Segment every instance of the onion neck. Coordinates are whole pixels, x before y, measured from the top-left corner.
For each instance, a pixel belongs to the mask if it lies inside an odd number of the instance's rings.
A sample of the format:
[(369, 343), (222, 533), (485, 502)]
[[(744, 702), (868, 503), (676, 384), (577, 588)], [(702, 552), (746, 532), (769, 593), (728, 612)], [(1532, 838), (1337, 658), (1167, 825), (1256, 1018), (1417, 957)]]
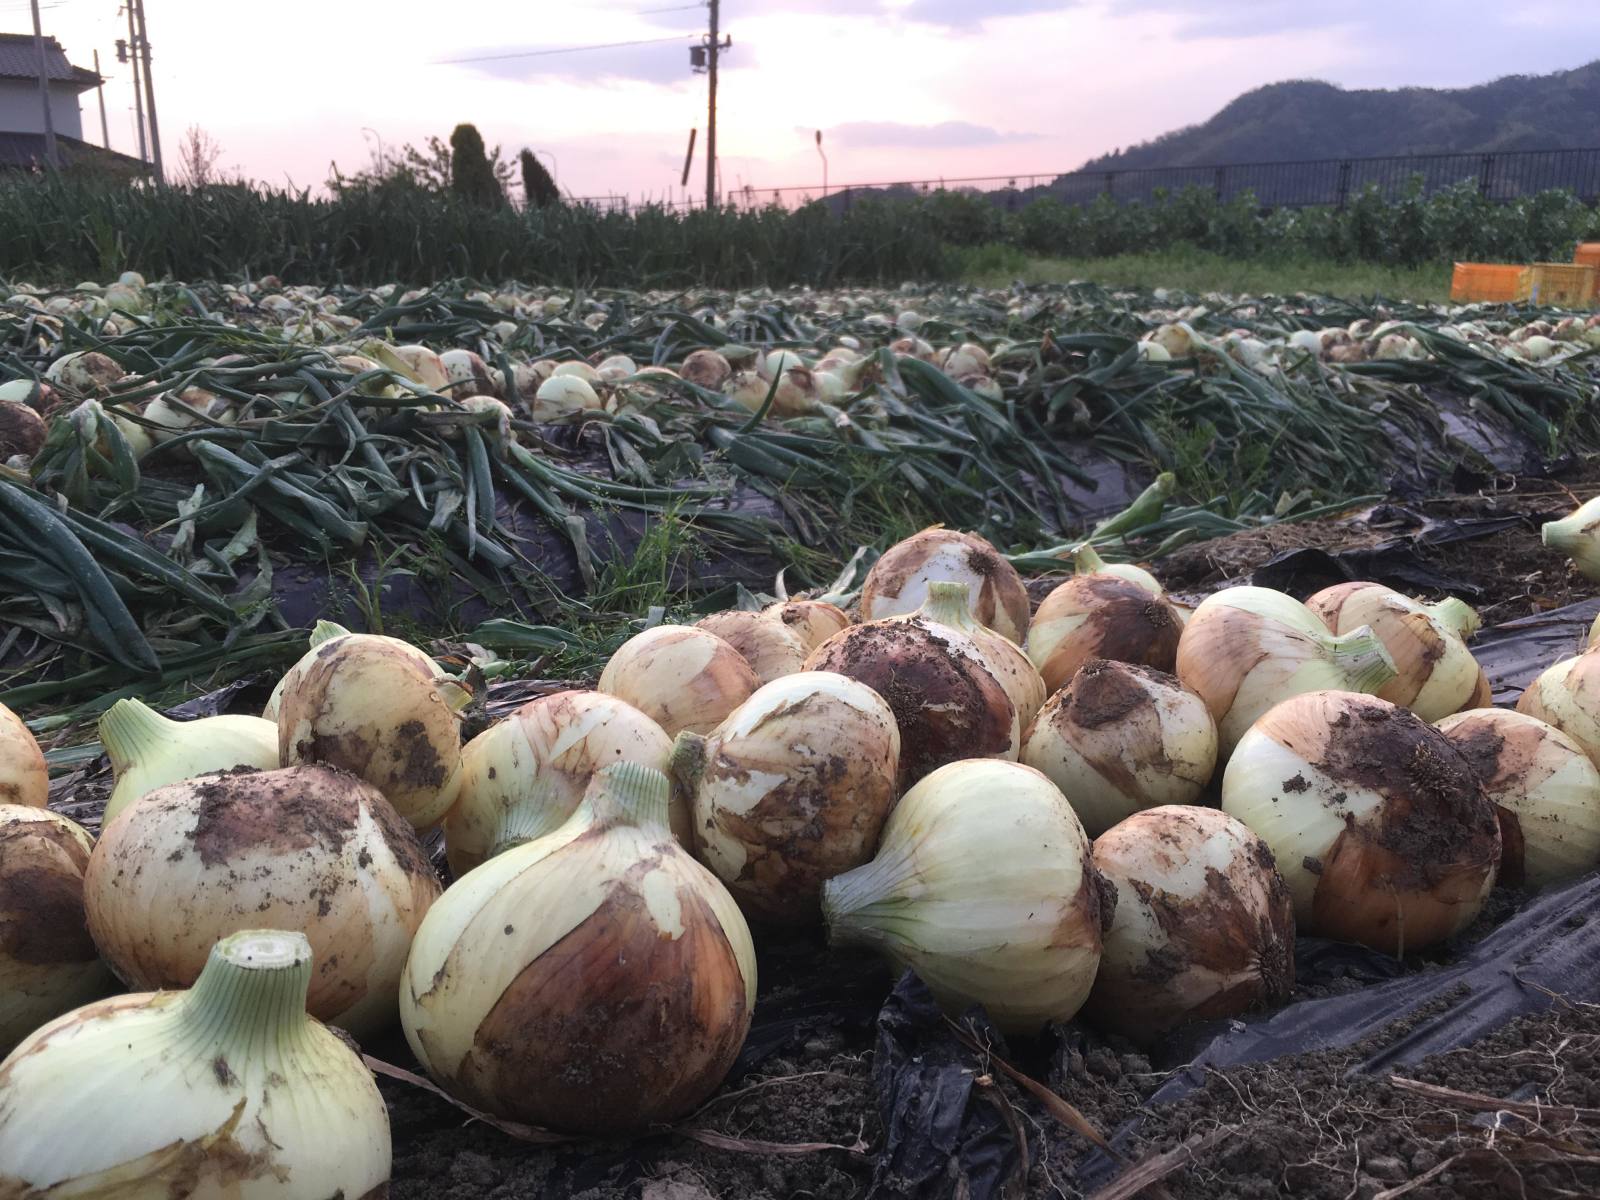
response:
[(1563, 552), (1569, 551), (1577, 542), (1583, 533), (1583, 529), (1572, 515), (1561, 520), (1544, 523), (1541, 527), (1541, 539), (1544, 545)]
[(560, 826), (562, 821), (552, 821), (553, 801), (558, 790), (553, 780), (547, 777), (536, 777), (530, 793), (514, 803), (502, 813), (488, 858), (492, 858), (518, 846), (542, 837)]
[(1074, 566), (1074, 573), (1078, 575), (1090, 574), (1101, 571), (1105, 568), (1105, 562), (1095, 549), (1092, 544), (1085, 542), (1075, 549), (1071, 556)]
[(292, 1047), (309, 1025), (305, 1007), (313, 968), (311, 948), (303, 934), (277, 931), (246, 931), (220, 940), (213, 948), (204, 970), (182, 1001), (182, 1019), (208, 1053), (219, 1052), (215, 1068), (220, 1080), (224, 1071), (235, 1071), (238, 1065), (227, 1063), (221, 1051), (232, 1049), (248, 1060)]
[(309, 647), (314, 648), (336, 637), (343, 636), (351, 632), (346, 628), (334, 622), (320, 619), (313, 628), (308, 640)]
[(174, 742), (178, 735), (179, 723), (166, 718), (137, 699), (125, 698), (119, 700), (102, 715), (98, 723), (99, 738), (111, 763), (115, 775), (119, 777), (140, 761), (147, 761)]
[(931, 621), (966, 631), (972, 624), (970, 601), (971, 586), (966, 583), (946, 581), (933, 581), (928, 584), (927, 598), (919, 611), (920, 615)]
[(885, 913), (882, 905), (907, 899), (900, 893), (902, 883), (914, 872), (911, 857), (902, 847), (885, 844), (873, 860), (826, 881), (822, 887), (821, 906), (830, 945), (848, 945), (881, 946), (890, 940), (884, 925), (894, 923)]
[(706, 769), (708, 758), (708, 737), (686, 730), (678, 735), (674, 742), (669, 762), (669, 769), (673, 778), (687, 794), (697, 791)]
[(1363, 625), (1343, 635), (1332, 636), (1329, 640), (1331, 660), (1343, 671), (1349, 690), (1364, 693), (1373, 693), (1398, 675), (1395, 664), (1383, 644), (1368, 626)]
[(1481, 626), (1481, 621), (1476, 611), (1468, 604), (1456, 597), (1447, 597), (1443, 600), (1427, 607), (1431, 616), (1447, 629), (1463, 639), (1470, 637)]
[(669, 833), (670, 782), (663, 772), (639, 763), (621, 762), (604, 768), (593, 776), (580, 807), (588, 810), (591, 822), (605, 826), (629, 825), (648, 830)]

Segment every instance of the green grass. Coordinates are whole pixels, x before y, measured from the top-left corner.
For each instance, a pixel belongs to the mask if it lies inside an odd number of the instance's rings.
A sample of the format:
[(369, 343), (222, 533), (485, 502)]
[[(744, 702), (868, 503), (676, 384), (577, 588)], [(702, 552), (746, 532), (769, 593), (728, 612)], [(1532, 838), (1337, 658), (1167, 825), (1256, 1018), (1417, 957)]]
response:
[(996, 288), (1016, 282), (1031, 284), (1087, 281), (1113, 287), (1165, 288), (1197, 293), (1213, 291), (1235, 294), (1284, 294), (1304, 292), (1353, 297), (1377, 296), (1421, 302), (1448, 301), (1452, 264), (1442, 263), (1413, 268), (1320, 260), (1256, 261), (1189, 249), (1093, 258), (1030, 257), (1010, 247), (991, 245), (964, 252), (960, 273), (964, 282)]

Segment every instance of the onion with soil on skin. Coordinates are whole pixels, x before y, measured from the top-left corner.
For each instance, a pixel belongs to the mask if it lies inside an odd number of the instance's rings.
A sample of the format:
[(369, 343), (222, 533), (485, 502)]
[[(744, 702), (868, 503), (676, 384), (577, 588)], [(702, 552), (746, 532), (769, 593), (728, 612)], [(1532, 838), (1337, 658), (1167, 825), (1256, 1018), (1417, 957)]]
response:
[(733, 646), (749, 664), (761, 685), (801, 670), (808, 651), (800, 636), (783, 623), (759, 612), (734, 609), (711, 614), (696, 621), (695, 627), (713, 633)]
[(321, 766), (299, 766), (272, 771), (209, 774), (150, 792), (104, 829), (91, 857), (83, 889), (90, 932), (108, 963), (130, 986), (151, 989), (193, 985), (218, 938), (264, 924), (305, 933), (316, 955), (308, 1007), (312, 1015), (360, 1035), (384, 1028), (394, 1017), (398, 984), (412, 936), (442, 889), (415, 835), (379, 792), (348, 773)]
[(279, 753), (282, 764), (323, 763), (350, 771), (376, 787), (415, 829), (424, 830), (438, 823), (455, 800), (461, 767), (460, 725), (439, 681), (418, 660), (419, 651), (380, 637), (346, 635), (318, 645), (286, 678), (278, 708)]
[(1015, 707), (974, 641), (957, 630), (914, 614), (850, 627), (829, 639), (806, 659), (804, 670), (837, 672), (864, 683), (882, 696), (894, 713), (901, 740), (899, 784), (902, 791), (932, 771), (956, 760), (985, 757), (1015, 759), (1021, 734)]
[(109, 824), (127, 806), (154, 789), (203, 774), (244, 766), (259, 769), (274, 769), (280, 766), (277, 723), (262, 718), (240, 715), (221, 715), (180, 722), (165, 717), (135, 698), (118, 699), (100, 718), (96, 729), (114, 773), (115, 784), (103, 810), (102, 824)]
[(1106, 563), (1091, 543), (1085, 542), (1076, 548), (1071, 555), (1074, 575), (1109, 574), (1137, 584), (1156, 596), (1166, 595), (1163, 586), (1150, 572), (1132, 563)]
[(49, 782), (47, 765), (36, 739), (21, 719), (4, 704), (0, 704), (0, 804), (44, 808), (48, 802)]
[(1149, 667), (1092, 658), (1047, 702), (1024, 737), (1019, 760), (1043, 772), (1062, 791), (1091, 836), (1097, 836), (1140, 810), (1166, 805), (1198, 804), (1216, 769), (1217, 736), (1215, 723), (1203, 701), (1174, 677)]
[(823, 881), (866, 862), (876, 849), (882, 826), (896, 800), (900, 737), (893, 712), (879, 695), (860, 682), (833, 672), (800, 672), (763, 686), (708, 736), (680, 733), (672, 755), (673, 773), (692, 800), (698, 857), (721, 879), (748, 914), (771, 924), (811, 924), (820, 919), (819, 897)]
[(1384, 699), (1411, 709), (1428, 722), (1461, 710), (1486, 706), (1493, 700), (1487, 677), (1463, 641), (1481, 624), (1475, 612), (1462, 601), (1450, 597), (1436, 604), (1424, 604), (1378, 584), (1358, 581), (1328, 587), (1308, 598), (1305, 607), (1323, 619), (1334, 634), (1345, 634), (1365, 625), (1384, 645), (1398, 673), (1374, 693)]
[(1524, 690), (1515, 707), (1518, 712), (1535, 717), (1558, 729), (1579, 745), (1596, 765), (1600, 767), (1600, 652), (1587, 651), (1574, 657), (1561, 660), (1545, 670)]
[(692, 352), (684, 359), (679, 372), (683, 378), (705, 389), (715, 391), (720, 390), (733, 371), (727, 359), (715, 350), (703, 348)]
[(499, 374), (491, 369), (482, 357), (473, 351), (461, 347), (443, 351), (438, 357), (447, 377), (447, 394), (459, 400), (472, 396), (503, 398)]
[[(512, 808), (530, 805), (538, 788), (542, 823), (525, 819), (522, 830), (531, 837), (554, 831), (573, 813), (595, 772), (616, 762), (635, 762), (666, 771), (672, 751), (672, 740), (650, 717), (622, 700), (600, 692), (569, 690), (533, 699), (473, 739), (463, 750), (463, 768), (458, 797), (444, 823), (447, 858), (457, 878), (489, 858), (504, 817)], [(670, 812), (673, 832), (685, 846), (692, 845), (687, 805), (676, 796)]]
[(852, 623), (848, 614), (834, 604), (822, 600), (793, 599), (775, 602), (762, 612), (781, 621), (799, 637), (808, 654), (830, 637), (846, 628)]
[(1075, 576), (1054, 588), (1040, 604), (1027, 633), (1026, 651), (1052, 693), (1066, 685), (1081, 666), (1091, 658), (1103, 658), (1149, 666), (1161, 671), (1172, 671), (1183, 624), (1170, 600), (1129, 579), (1102, 572)]
[(660, 772), (625, 762), (598, 772), (573, 816), (555, 832), (509, 849), (458, 880), (425, 919), (411, 950), (401, 994), (402, 1021), (409, 1045), (430, 1075), (450, 1092), (480, 1109), (514, 1120), (581, 1133), (617, 1133), (672, 1121), (695, 1109), (721, 1084), (744, 1042), (756, 997), (756, 965), (748, 927), (725, 887), (674, 840), (667, 826), (668, 780)]
[(119, 363), (99, 351), (84, 351), (68, 354), (54, 360), (46, 370), (45, 379), (69, 391), (92, 397), (104, 397), (126, 374)]
[(1171, 804), (1138, 812), (1095, 839), (1093, 865), (1117, 893), (1112, 922), (1104, 937), (1100, 965), (1084, 1015), (1100, 1027), (1146, 1045), (1186, 1021), (1235, 1017), (1255, 1008), (1287, 1001), (1293, 987), (1295, 926), (1292, 899), (1266, 844), (1239, 820), (1213, 809)]
[(0, 1056), (48, 1021), (111, 990), (114, 981), (89, 935), (83, 904), (83, 878), (94, 842), (81, 826), (46, 809), (0, 803)]
[(1534, 717), (1504, 709), (1487, 708), (1450, 715), (1436, 724), (1475, 769), (1487, 795), (1497, 808), (1502, 846), (1498, 882), (1503, 885), (1537, 887), (1576, 877), (1600, 864), (1600, 772), (1578, 744), (1557, 729)]
[(18, 454), (30, 459), (42, 448), (46, 434), (45, 422), (33, 409), (18, 401), (0, 400), (0, 464)]
[(626, 701), (656, 721), (669, 738), (685, 730), (707, 734), (761, 685), (753, 669), (731, 644), (707, 630), (684, 626), (662, 625), (644, 631), (627, 641), (614, 653), (601, 674), (597, 689)]
[(1394, 664), (1376, 635), (1365, 626), (1341, 635), (1332, 635), (1324, 621), (1296, 600), (1275, 590), (1255, 587), (1231, 587), (1209, 596), (1190, 616), (1179, 640), (1175, 675), (1205, 701), (1218, 725), (1219, 758), (1224, 761), (1254, 722), (1279, 702), (1303, 693), (1333, 689), (1354, 692), (1374, 692), (1395, 675)]
[(1015, 643), (982, 625), (971, 614), (968, 584), (933, 581), (929, 585), (929, 597), (917, 615), (960, 631), (977, 645), (991, 671), (1006, 691), (1017, 712), (1019, 730), (1027, 731), (1046, 699), (1047, 693), (1045, 682), (1024, 651)]
[(1492, 886), (1501, 848), (1497, 815), (1471, 764), (1444, 735), (1410, 712), (1370, 695), (1324, 690), (1296, 696), (1275, 706), (1241, 739), (1223, 774), (1222, 809), (1241, 820), (1267, 843), (1294, 897), (1298, 932), (1360, 943), (1397, 957), (1451, 937), (1472, 922)]
[(927, 583), (937, 580), (969, 584), (973, 616), (982, 624), (1021, 645), (1028, 629), (1031, 603), (1018, 571), (988, 541), (976, 535), (933, 526), (894, 545), (881, 556), (868, 573), (860, 595), (860, 609), (863, 622), (917, 611), (927, 599)]
[(977, 1002), (1004, 1033), (1033, 1034), (1049, 1021), (1069, 1021), (1088, 996), (1101, 955), (1101, 934), (1111, 915), (1080, 823), (1057, 789), (1042, 774), (1021, 764), (991, 760), (954, 761), (925, 777), (904, 795), (886, 823), (879, 851), (872, 861), (825, 883), (822, 909), (833, 945), (865, 945), (885, 956), (896, 970), (915, 969), (947, 1014), (955, 1016)]

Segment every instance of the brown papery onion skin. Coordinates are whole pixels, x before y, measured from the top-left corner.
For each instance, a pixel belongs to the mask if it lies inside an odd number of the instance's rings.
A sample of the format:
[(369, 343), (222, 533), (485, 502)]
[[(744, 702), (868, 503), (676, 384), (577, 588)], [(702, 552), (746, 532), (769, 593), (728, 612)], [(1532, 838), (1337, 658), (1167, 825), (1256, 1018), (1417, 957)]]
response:
[(1029, 630), (1026, 650), (1052, 693), (1067, 684), (1080, 667), (1091, 658), (1102, 658), (1148, 666), (1172, 673), (1183, 624), (1172, 602), (1127, 579), (1101, 572), (1072, 577), (1054, 589), (1039, 606)]
[(695, 627), (706, 630), (722, 638), (735, 648), (747, 661), (762, 685), (800, 670), (809, 651), (798, 634), (786, 625), (759, 612), (733, 609), (711, 614), (698, 620)]
[(601, 673), (597, 690), (621, 698), (656, 721), (670, 738), (685, 730), (706, 734), (755, 692), (761, 683), (751, 666), (733, 646), (710, 631), (687, 626), (663, 625), (642, 631), (618, 649)]
[(852, 622), (847, 613), (836, 605), (822, 600), (798, 599), (777, 602), (763, 610), (765, 614), (781, 621), (799, 636), (808, 655), (830, 637), (848, 627)]
[(921, 531), (889, 548), (872, 567), (860, 593), (860, 611), (865, 621), (914, 612), (924, 604), (928, 581), (966, 582), (971, 585), (972, 614), (983, 624), (1021, 645), (1029, 625), (1030, 601), (1019, 573), (987, 540), (977, 535), (935, 526)]

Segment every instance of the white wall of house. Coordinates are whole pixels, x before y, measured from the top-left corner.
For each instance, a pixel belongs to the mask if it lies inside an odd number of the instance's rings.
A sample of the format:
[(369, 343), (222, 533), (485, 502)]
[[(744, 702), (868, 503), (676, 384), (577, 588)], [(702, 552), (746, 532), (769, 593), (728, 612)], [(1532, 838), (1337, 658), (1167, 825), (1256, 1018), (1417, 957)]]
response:
[[(37, 80), (0, 79), (0, 132), (40, 133), (44, 132)], [(82, 132), (79, 96), (72, 86), (64, 82), (51, 82), (50, 93), (52, 120), (55, 132), (62, 135), (82, 139)]]

